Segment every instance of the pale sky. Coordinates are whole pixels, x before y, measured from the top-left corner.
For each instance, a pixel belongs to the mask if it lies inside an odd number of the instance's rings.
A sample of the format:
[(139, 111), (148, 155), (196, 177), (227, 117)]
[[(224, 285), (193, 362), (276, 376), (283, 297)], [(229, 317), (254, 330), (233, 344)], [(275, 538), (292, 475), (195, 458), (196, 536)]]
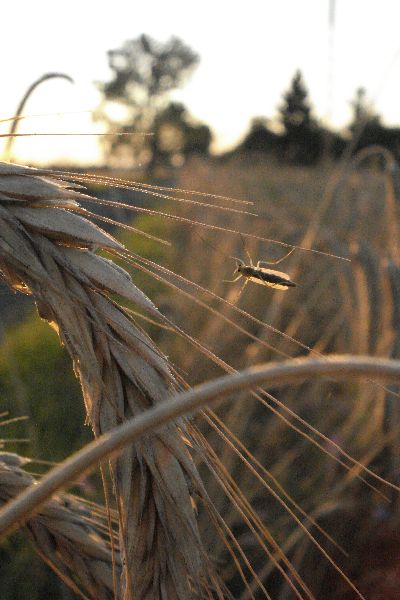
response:
[[(329, 58), (329, 0), (248, 0), (242, 3), (231, 0), (204, 0), (197, 2), (178, 0), (113, 1), (69, 0), (65, 3), (46, 0), (3, 3), (0, 45), (2, 53), (1, 118), (11, 117), (26, 88), (42, 74), (53, 71), (66, 73), (75, 80), (74, 86), (64, 81), (50, 80), (37, 89), (26, 107), (25, 114), (83, 111), (95, 109), (100, 99), (93, 82), (109, 78), (106, 52), (143, 33), (163, 41), (175, 34), (200, 55), (200, 64), (185, 87), (174, 95), (183, 102), (194, 116), (210, 125), (216, 137), (216, 149), (232, 147), (245, 132), (253, 116), (275, 117), (282, 94), (298, 67), (302, 70), (317, 117), (326, 119), (337, 128), (344, 127), (350, 118), (350, 103), (357, 87), (364, 86), (387, 124), (400, 125), (400, 3), (396, 0), (336, 0), (332, 63)], [(93, 162), (98, 156), (96, 138), (37, 137), (17, 141), (14, 147), (15, 160), (28, 162), (57, 160), (65, 157), (72, 161)], [(96, 130), (88, 113), (26, 120), (20, 123), (19, 132), (35, 131), (58, 132), (90, 132)], [(8, 131), (4, 124), (0, 132)]]

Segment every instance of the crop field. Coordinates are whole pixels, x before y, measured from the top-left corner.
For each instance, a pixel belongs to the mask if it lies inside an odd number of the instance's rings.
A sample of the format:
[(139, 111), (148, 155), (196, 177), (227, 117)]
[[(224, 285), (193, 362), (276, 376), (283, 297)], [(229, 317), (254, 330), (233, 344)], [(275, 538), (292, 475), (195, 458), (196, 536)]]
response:
[[(399, 171), (389, 152), (373, 146), (346, 161), (310, 167), (281, 166), (260, 155), (243, 153), (224, 158), (195, 158), (152, 181), (132, 182), (128, 172), (95, 171), (93, 175), (52, 171), (35, 172), (0, 164), (0, 267), (3, 280), (15, 291), (3, 292), (4, 311), (20, 292), (29, 298), (23, 308), (13, 303), (1, 331), (0, 392), (4, 409), (0, 461), (0, 502), (5, 505), (35, 481), (50, 479), (55, 465), (96, 438), (115, 433), (118, 426), (159, 408), (170, 396), (183, 401), (186, 391), (213, 381), (216, 387), (197, 409), (185, 409), (146, 431), (120, 454), (102, 458), (101, 467), (91, 474), (83, 467), (52, 488), (58, 495), (42, 499), (39, 510), (34, 503), (12, 521), (0, 520), (0, 530), (12, 532), (0, 548), (2, 600), (51, 598), (136, 599), (232, 598), (237, 599), (395, 600), (400, 585), (399, 492), (400, 481), (399, 420), (400, 284)], [(264, 261), (297, 285), (282, 291), (238, 276), (237, 263)], [(221, 377), (240, 372), (244, 379), (223, 398)], [(266, 372), (255, 384), (248, 369), (261, 364)], [(99, 197), (97, 203), (79, 193)], [(87, 225), (92, 221), (107, 234)], [(37, 553), (29, 551), (26, 536)]]

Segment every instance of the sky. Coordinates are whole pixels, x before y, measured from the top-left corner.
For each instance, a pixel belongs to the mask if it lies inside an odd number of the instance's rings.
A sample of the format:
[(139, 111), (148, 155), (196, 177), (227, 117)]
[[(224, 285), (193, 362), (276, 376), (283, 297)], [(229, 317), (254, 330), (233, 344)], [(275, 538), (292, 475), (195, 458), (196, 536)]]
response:
[[(115, 0), (108, 2), (73, 0), (64, 3), (45, 0), (24, 0), (3, 5), (0, 44), (2, 60), (1, 118), (11, 118), (28, 85), (47, 72), (63, 72), (74, 79), (74, 85), (62, 80), (49, 80), (36, 89), (25, 109), (25, 115), (60, 113), (56, 116), (28, 118), (20, 123), (18, 132), (71, 132), (88, 133), (102, 130), (99, 124), (93, 124), (90, 113), (101, 101), (94, 82), (108, 80), (110, 76), (107, 60), (107, 50), (120, 47), (125, 41), (145, 33), (163, 42), (175, 34), (200, 55), (200, 63), (185, 87), (174, 94), (174, 99), (184, 102), (193, 116), (211, 126), (215, 136), (214, 149), (218, 151), (231, 148), (243, 137), (253, 116), (276, 118), (283, 91), (287, 89), (296, 69), (301, 69), (310, 94), (315, 116), (337, 129), (344, 128), (351, 117), (350, 102), (359, 86), (365, 87), (377, 111), (387, 124), (400, 126), (400, 3), (396, 0), (254, 0), (205, 0), (194, 2), (179, 0), (134, 2), (130, 0)], [(15, 161), (31, 164), (64, 160), (91, 163), (101, 160), (96, 137), (54, 137), (17, 139), (13, 149)], [(329, 8), (335, 7), (333, 27), (329, 27)], [(2, 124), (0, 131), (6, 134), (9, 124)]]

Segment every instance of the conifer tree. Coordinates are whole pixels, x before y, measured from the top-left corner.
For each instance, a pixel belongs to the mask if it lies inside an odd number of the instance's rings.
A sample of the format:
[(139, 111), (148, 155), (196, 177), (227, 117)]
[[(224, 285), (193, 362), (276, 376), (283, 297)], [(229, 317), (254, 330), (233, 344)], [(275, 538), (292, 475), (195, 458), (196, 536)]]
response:
[(283, 102), (279, 109), (281, 123), (284, 129), (284, 133), (282, 139), (282, 158), (288, 162), (295, 164), (311, 164), (316, 162), (320, 158), (323, 148), (323, 143), (321, 130), (312, 116), (311, 105), (308, 98), (308, 92), (303, 80), (300, 70), (297, 70), (292, 80), (289, 88), (283, 95)]
[(297, 70), (292, 80), (288, 91), (284, 93), (283, 98), (284, 101), (280, 109), (281, 122), (285, 130), (286, 135), (291, 136), (300, 134), (311, 127), (312, 122), (311, 115), (311, 107), (308, 98), (308, 92), (305, 86), (301, 72)]

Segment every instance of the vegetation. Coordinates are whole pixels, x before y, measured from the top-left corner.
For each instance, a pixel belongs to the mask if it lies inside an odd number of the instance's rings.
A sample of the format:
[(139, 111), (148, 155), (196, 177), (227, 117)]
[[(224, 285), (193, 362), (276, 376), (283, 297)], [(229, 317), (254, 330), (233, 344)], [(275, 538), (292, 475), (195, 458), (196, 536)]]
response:
[[(174, 420), (155, 430), (152, 424), (124, 452), (102, 467), (101, 482), (69, 477), (83, 499), (61, 494), (28, 516), (24, 529), (39, 555), (70, 586), (71, 592), (28, 554), (21, 533), (1, 546), (1, 562), (13, 564), (0, 577), (2, 598), (77, 597), (153, 600), (205, 598), (293, 598), (393, 600), (398, 597), (398, 530), (399, 420), (397, 416), (399, 357), (399, 287), (398, 168), (388, 147), (396, 151), (397, 133), (386, 130), (360, 90), (356, 96), (351, 134), (353, 159), (331, 173), (328, 161), (317, 165), (322, 157), (338, 156), (346, 141), (319, 127), (300, 71), (296, 73), (280, 107), (281, 133), (272, 132), (268, 119), (258, 117), (238, 150), (219, 162), (207, 158), (211, 136), (208, 127), (194, 124), (184, 106), (172, 103), (169, 94), (196, 64), (196, 55), (176, 38), (163, 45), (143, 35), (109, 54), (115, 78), (102, 86), (106, 102), (113, 100), (126, 105), (126, 129), (153, 127), (156, 135), (140, 147), (121, 137), (117, 142), (138, 156), (147, 152), (148, 170), (175, 176), (174, 186), (125, 181), (107, 174), (40, 172), (1, 163), (2, 187), (0, 237), (1, 276), (12, 288), (33, 295), (43, 322), (33, 316), (4, 333), (0, 363), (0, 394), (10, 417), (28, 416), (29, 420), (8, 423), (5, 438), (29, 438), (27, 442), (8, 442), (0, 456), (0, 504), (7, 504), (24, 489), (40, 490), (41, 459), (60, 461), (89, 440), (85, 419), (95, 435), (115, 439), (121, 425), (155, 413), (186, 388), (229, 373), (234, 378), (214, 381), (211, 394), (198, 389), (188, 394), (215, 400), (223, 386), (242, 381), (236, 400), (205, 407), (195, 418)], [(279, 260), (291, 248), (295, 250), (280, 266), (297, 285), (286, 292), (230, 281), (236, 260)], [(118, 194), (128, 212), (127, 190), (145, 198), (131, 209), (142, 215), (124, 220), (118, 242), (86, 219), (108, 219), (80, 210), (97, 202), (118, 211)], [(113, 186), (114, 200), (84, 198), (74, 184)], [(268, 363), (258, 374), (242, 370), (260, 363)], [(94, 505), (103, 486), (106, 507)], [(384, 147), (364, 147), (379, 135)], [(302, 368), (308, 377), (299, 383), (293, 380)], [(363, 373), (368, 376), (356, 381), (343, 375)], [(56, 328), (60, 340), (43, 323)], [(393, 384), (380, 381), (390, 374)], [(36, 582), (34, 592), (26, 581)]]
[[(109, 52), (109, 64), (113, 73), (112, 80), (98, 84), (104, 98), (96, 116), (108, 122), (110, 131), (152, 133), (151, 137), (123, 137), (107, 138), (104, 143), (108, 162), (131, 161), (133, 157), (136, 163), (146, 164), (148, 175), (157, 175), (159, 167), (168, 168), (182, 165), (193, 153), (205, 156), (209, 153), (212, 133), (208, 125), (196, 123), (184, 106), (171, 100), (171, 92), (182, 85), (198, 63), (199, 57), (179, 39), (173, 38), (165, 43), (160, 43), (145, 34), (136, 39), (129, 40), (120, 48)], [(331, 131), (321, 124), (312, 112), (312, 103), (301, 71), (297, 70), (282, 97), (279, 107), (279, 114), (274, 127), (270, 126), (271, 120), (263, 116), (253, 119), (244, 138), (233, 153), (250, 152), (263, 153), (273, 157), (280, 163), (298, 165), (318, 164), (322, 160), (336, 160), (342, 155), (348, 142), (352, 142), (354, 153), (373, 144), (378, 144), (398, 156), (400, 145), (400, 129), (385, 126), (369, 102), (365, 88), (357, 88), (353, 102), (353, 118), (344, 132)], [(118, 118), (113, 118), (112, 107), (117, 107)], [(280, 125), (281, 131), (276, 133), (276, 125)]]
[[(171, 92), (182, 85), (198, 62), (198, 56), (178, 38), (174, 37), (163, 44), (146, 35), (141, 35), (139, 38), (125, 42), (122, 47), (108, 53), (110, 67), (112, 71), (112, 79), (108, 82), (98, 84), (103, 96), (103, 102), (98, 112), (98, 116), (107, 121), (112, 129), (124, 132), (152, 133), (151, 138), (144, 138), (142, 134), (135, 138), (125, 137), (111, 138), (106, 149), (108, 158), (117, 153), (133, 156), (137, 161), (148, 163), (148, 169), (151, 173), (159, 163), (171, 166), (180, 157), (186, 157), (193, 152), (207, 152), (211, 139), (211, 135), (207, 127), (192, 125), (184, 107), (168, 103)], [(110, 115), (109, 106), (118, 105), (120, 115), (123, 107), (123, 116), (116, 121)]]
[[(38, 459), (61, 460), (90, 439), (90, 432), (81, 427), (84, 419), (81, 403), (79, 384), (72, 372), (70, 359), (60, 345), (56, 335), (44, 322), (38, 321), (38, 314), (32, 314), (27, 320), (9, 329), (2, 345), (3, 349), (0, 360), (0, 389), (2, 408), (14, 416), (29, 416), (28, 421), (16, 424), (11, 436), (29, 439), (17, 447), (22, 454)], [(68, 422), (68, 437), (65, 436), (65, 422)]]
[[(349, 173), (339, 195), (324, 193), (325, 172), (318, 170), (273, 167), (267, 163), (249, 164), (236, 158), (220, 165), (198, 160), (190, 162), (180, 172), (179, 188), (196, 187), (212, 194), (229, 193), (244, 200), (252, 198), (261, 217), (207, 210), (200, 206), (161, 201), (163, 211), (258, 236), (284, 239), (289, 245), (310, 246), (319, 251), (352, 258), (351, 263), (328, 256), (297, 250), (282, 267), (299, 286), (285, 293), (249, 285), (238, 300), (238, 288), (222, 280), (230, 279), (234, 264), (231, 256), (271, 259), (279, 258), (286, 249), (247, 238), (200, 229), (187, 228), (164, 218), (142, 217), (133, 224), (146, 232), (175, 241), (171, 249), (164, 249), (159, 243), (124, 232), (123, 239), (133, 251), (205, 287), (199, 290), (158, 269), (162, 282), (146, 274), (146, 264), (140, 261), (132, 271), (135, 282), (162, 306), (164, 314), (233, 368), (240, 369), (252, 364), (291, 357), (349, 352), (379, 356), (397, 356), (397, 246), (399, 237), (394, 212), (391, 162), (385, 172)], [(359, 477), (366, 475), (344, 452), (390, 481), (396, 471), (396, 421), (391, 419), (393, 398), (385, 388), (373, 382), (343, 383), (317, 379), (246, 397), (241, 403), (220, 406), (216, 413), (207, 411), (198, 423), (216, 455), (246, 495), (263, 524), (263, 535), (272, 535), (283, 548), (317, 598), (337, 600), (352, 597), (338, 572), (327, 566), (318, 549), (264, 486), (271, 486), (287, 504), (279, 485), (350, 555), (346, 557), (313, 526), (310, 530), (368, 599), (372, 598), (370, 581), (372, 575), (377, 589), (386, 589), (392, 562), (365, 570), (372, 546), (389, 557), (398, 521), (395, 501), (389, 503), (380, 494), (390, 497), (390, 489), (370, 474), (367, 479), (379, 492), (371, 490)], [(22, 365), (22, 381), (31, 381), (29, 407), (41, 406), (32, 420), (42, 436), (48, 439), (48, 407), (55, 404), (50, 397), (63, 398), (67, 388), (76, 389), (76, 383), (55, 377), (50, 393), (43, 393), (40, 359), (57, 373), (70, 371), (69, 358), (58, 348), (56, 337), (30, 324), (15, 328), (7, 338), (13, 342), (2, 355), (19, 357), (10, 364)], [(291, 597), (286, 585), (260, 551), (259, 542), (236, 505), (224, 499), (210, 456), (200, 467), (207, 493), (227, 521), (273, 597)], [(224, 372), (224, 368), (193, 349), (175, 333), (151, 323), (151, 331), (157, 342), (190, 383), (202, 382)], [(223, 540), (213, 538), (212, 556), (222, 565), (223, 580), (236, 598), (245, 592), (245, 583), (232, 566)], [(66, 399), (53, 413), (55, 434), (51, 439), (52, 455), (39, 445), (40, 458), (61, 458), (69, 453), (70, 434), (62, 435), (66, 418), (59, 408), (73, 404)], [(250, 471), (237, 452), (241, 443), (255, 458), (248, 457), (257, 473)], [(3, 369), (4, 394), (14, 397), (10, 374)], [(200, 530), (209, 532), (210, 518), (200, 510)], [(236, 309), (205, 292), (205, 288), (237, 305)], [(236, 450), (218, 433), (221, 428), (235, 444)], [(297, 419), (297, 415), (312, 425), (319, 434)], [(83, 430), (77, 423), (77, 444)], [(31, 414), (33, 408), (18, 413)], [(260, 589), (254, 597), (264, 597)], [(21, 436), (21, 423), (15, 429)], [(251, 583), (251, 572), (244, 572)], [(379, 153), (383, 165), (386, 155)]]

